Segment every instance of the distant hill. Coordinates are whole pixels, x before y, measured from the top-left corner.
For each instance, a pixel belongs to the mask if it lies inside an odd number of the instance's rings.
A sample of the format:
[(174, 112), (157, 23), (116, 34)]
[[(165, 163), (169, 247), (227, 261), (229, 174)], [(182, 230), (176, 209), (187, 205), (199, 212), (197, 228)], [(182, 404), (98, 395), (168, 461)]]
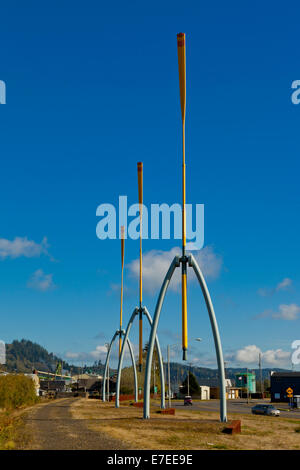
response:
[[(16, 371), (17, 372), (30, 373), (34, 369), (41, 370), (47, 372), (54, 372), (58, 363), (61, 362), (65, 372), (76, 374), (81, 373), (96, 373), (102, 375), (104, 371), (104, 366), (101, 361), (97, 361), (91, 366), (80, 367), (67, 363), (52, 353), (50, 353), (43, 347), (38, 344), (26, 339), (22, 339), (21, 341), (15, 340), (10, 344), (6, 344), (6, 362), (5, 369), (10, 372)], [(218, 370), (202, 367), (196, 367), (187, 365), (182, 363), (170, 363), (171, 384), (181, 384), (186, 377), (189, 369), (193, 372), (199, 384), (213, 386), (218, 385)], [(242, 372), (246, 372), (246, 368), (226, 368), (226, 378), (232, 379), (234, 385), (235, 382), (235, 374)], [(263, 380), (269, 379), (271, 370), (278, 371), (284, 371), (284, 369), (274, 368), (262, 368)], [(131, 383), (132, 372), (128, 370), (128, 381)], [(259, 380), (259, 369), (254, 369), (256, 376), (258, 382)], [(144, 376), (143, 372), (139, 378), (139, 383), (142, 383)], [(111, 368), (109, 373), (112, 375), (117, 371)], [(146, 357), (146, 351), (144, 354), (144, 364)], [(126, 372), (124, 374), (124, 383), (125, 381)], [(168, 367), (165, 363), (165, 371)]]
[[(218, 369), (213, 369), (201, 367), (197, 367), (185, 365), (178, 363), (170, 363), (170, 369), (171, 383), (175, 384), (179, 383), (181, 384), (186, 377), (189, 370), (194, 374), (199, 384), (199, 385), (218, 386)], [(236, 374), (245, 372), (248, 370), (245, 368), (226, 368), (226, 378), (231, 380), (234, 386), (235, 384)], [(274, 368), (262, 368), (262, 376), (263, 380), (270, 379), (270, 371), (287, 371), (286, 369)], [(257, 383), (260, 379), (260, 372), (258, 368), (256, 369), (249, 368), (248, 371), (255, 373)]]
[(103, 371), (104, 367), (100, 360), (92, 366), (88, 366), (80, 367), (69, 364), (52, 353), (50, 353), (43, 347), (36, 343), (31, 342), (30, 340), (22, 339), (21, 341), (15, 340), (10, 344), (6, 344), (6, 362), (5, 369), (10, 372), (16, 371), (17, 372), (30, 373), (34, 369), (50, 372), (55, 372), (56, 367), (59, 362), (62, 363), (63, 371), (75, 373), (89, 372), (101, 374)]

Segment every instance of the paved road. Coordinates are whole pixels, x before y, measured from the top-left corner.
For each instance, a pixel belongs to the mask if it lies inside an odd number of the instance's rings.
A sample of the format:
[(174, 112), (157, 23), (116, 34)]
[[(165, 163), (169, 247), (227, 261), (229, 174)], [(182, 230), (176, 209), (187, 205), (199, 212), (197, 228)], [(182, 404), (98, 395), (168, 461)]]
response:
[(96, 432), (89, 430), (85, 423), (85, 419), (74, 419), (71, 414), (70, 407), (77, 398), (68, 398), (66, 399), (58, 400), (45, 404), (37, 405), (29, 412), (25, 418), (26, 426), (25, 431), (29, 434), (31, 441), (29, 449), (56, 450), (116, 450), (129, 448), (122, 442), (112, 438), (103, 433)]
[[(236, 400), (227, 401), (228, 414), (232, 413), (251, 414), (251, 408), (258, 403), (265, 403), (270, 404), (270, 400), (251, 400), (248, 404), (246, 400), (240, 399)], [(192, 406), (189, 407), (189, 409), (197, 410), (210, 411), (219, 411), (219, 400), (211, 400), (209, 401), (194, 401)], [(275, 405), (281, 410), (280, 416), (295, 419), (300, 419), (300, 410), (296, 410), (290, 411), (287, 403)], [(182, 401), (172, 401), (172, 407), (176, 408), (181, 409), (185, 408)]]

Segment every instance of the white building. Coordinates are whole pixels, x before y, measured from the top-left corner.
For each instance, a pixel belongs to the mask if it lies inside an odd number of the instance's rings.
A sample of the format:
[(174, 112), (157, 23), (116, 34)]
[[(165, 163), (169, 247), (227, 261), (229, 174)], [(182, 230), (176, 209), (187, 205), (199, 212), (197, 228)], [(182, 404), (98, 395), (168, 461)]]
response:
[(210, 387), (208, 386), (200, 386), (200, 399), (203, 400), (209, 400), (210, 398)]

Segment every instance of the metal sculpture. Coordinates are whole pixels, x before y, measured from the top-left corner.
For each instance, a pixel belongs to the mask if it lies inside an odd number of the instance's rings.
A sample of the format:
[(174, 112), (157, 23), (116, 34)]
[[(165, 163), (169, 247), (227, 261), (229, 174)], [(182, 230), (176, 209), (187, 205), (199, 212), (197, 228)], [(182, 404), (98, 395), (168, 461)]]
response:
[[(112, 346), (116, 338), (119, 337), (119, 356), (120, 358), (122, 347), (122, 338), (125, 334), (125, 332), (122, 328), (123, 301), (123, 290), (124, 268), (125, 240), (124, 226), (121, 226), (121, 283), (120, 306), (120, 328), (115, 333), (109, 345), (106, 359), (103, 380), (102, 397), (103, 401), (106, 401), (106, 388), (107, 378), (109, 381), (109, 377), (107, 377), (109, 362)], [(138, 387), (137, 374), (135, 360), (132, 346), (130, 341), (128, 337), (123, 342), (127, 344), (130, 352), (134, 374), (135, 393), (136, 401), (138, 398)]]
[[(139, 357), (138, 362), (140, 371), (142, 370), (143, 356), (143, 337), (142, 333), (143, 323), (143, 316), (146, 316), (151, 328), (152, 323), (152, 319), (146, 307), (142, 305), (142, 297), (143, 299), (142, 290), (143, 286), (142, 285), (142, 215), (143, 193), (143, 163), (139, 161), (137, 165), (138, 173), (139, 210), (140, 222), (140, 239), (139, 262), (139, 307), (136, 307), (130, 318), (127, 326), (123, 344), (119, 358), (116, 391), (116, 396), (115, 405), (118, 409), (120, 398), (120, 389), (122, 368), (125, 350), (125, 343), (129, 338), (129, 334), (134, 320), (138, 315), (139, 319)], [(160, 374), (161, 388), (161, 408), (165, 409), (165, 387), (163, 363), (159, 342), (157, 336), (155, 338), (155, 342), (157, 350)], [(135, 401), (138, 402), (138, 398), (135, 392)]]
[(183, 360), (187, 359), (188, 340), (187, 329), (187, 266), (192, 267), (199, 282), (206, 304), (213, 333), (218, 365), (220, 389), (220, 420), (223, 422), (227, 421), (226, 408), (226, 394), (224, 364), (220, 336), (211, 298), (202, 273), (193, 255), (186, 256), (186, 179), (185, 156), (185, 127), (186, 105), (186, 60), (185, 37), (185, 33), (178, 33), (177, 38), (180, 96), (182, 127), (182, 187), (183, 191), (182, 196), (182, 257), (176, 256), (171, 264), (163, 282), (156, 305), (150, 336), (146, 365), (144, 385), (144, 419), (150, 419), (150, 383), (154, 344), (157, 333), (157, 329), (162, 307), (168, 286), (176, 268), (181, 266), (182, 286), (182, 342)]

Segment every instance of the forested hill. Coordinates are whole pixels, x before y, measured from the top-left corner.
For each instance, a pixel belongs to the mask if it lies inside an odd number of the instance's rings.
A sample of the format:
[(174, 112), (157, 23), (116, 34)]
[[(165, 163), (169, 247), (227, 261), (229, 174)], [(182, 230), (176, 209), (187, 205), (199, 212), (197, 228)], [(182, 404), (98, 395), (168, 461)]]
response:
[(12, 372), (12, 371), (19, 372), (30, 373), (34, 369), (50, 372), (54, 372), (58, 363), (62, 363), (63, 371), (75, 373), (88, 372), (103, 373), (103, 366), (100, 361), (91, 366), (84, 366), (83, 368), (71, 365), (61, 359), (52, 353), (50, 353), (43, 347), (36, 343), (34, 343), (28, 340), (22, 339), (21, 341), (15, 340), (10, 344), (6, 344), (6, 361), (5, 370)]
[[(96, 361), (93, 366), (88, 366), (80, 367), (69, 364), (52, 353), (50, 353), (42, 346), (29, 340), (22, 339), (21, 341), (15, 340), (10, 344), (6, 344), (6, 364), (3, 368), (10, 372), (22, 372), (29, 373), (36, 369), (47, 372), (55, 372), (58, 363), (62, 363), (62, 367), (65, 372), (75, 374), (87, 372), (90, 373), (103, 374), (104, 366), (100, 361)], [(186, 376), (189, 369), (194, 373), (199, 384), (204, 384), (213, 386), (218, 384), (218, 370), (202, 367), (193, 367), (180, 363), (171, 363), (171, 383), (182, 383)], [(240, 369), (236, 368), (226, 368), (226, 377), (234, 380), (236, 373), (246, 372), (245, 368)], [(269, 378), (270, 374), (270, 369), (262, 369), (263, 380)], [(254, 370), (258, 381), (260, 375), (258, 369)], [(279, 371), (284, 369), (273, 368), (273, 370)], [(117, 371), (110, 369), (111, 374)]]
[[(218, 386), (219, 383), (218, 378), (218, 369), (211, 369), (209, 368), (184, 365), (180, 363), (170, 363), (170, 370), (171, 382), (175, 384), (182, 383), (186, 376), (189, 369), (194, 375), (200, 385)], [(260, 369), (235, 368), (227, 367), (225, 372), (226, 378), (231, 379), (233, 386), (235, 383), (237, 373), (238, 374), (247, 372), (253, 372), (256, 377), (256, 381), (259, 382), (260, 378)], [(289, 372), (285, 369), (275, 368), (262, 368), (262, 376), (263, 380), (269, 380), (271, 371), (282, 371)]]

